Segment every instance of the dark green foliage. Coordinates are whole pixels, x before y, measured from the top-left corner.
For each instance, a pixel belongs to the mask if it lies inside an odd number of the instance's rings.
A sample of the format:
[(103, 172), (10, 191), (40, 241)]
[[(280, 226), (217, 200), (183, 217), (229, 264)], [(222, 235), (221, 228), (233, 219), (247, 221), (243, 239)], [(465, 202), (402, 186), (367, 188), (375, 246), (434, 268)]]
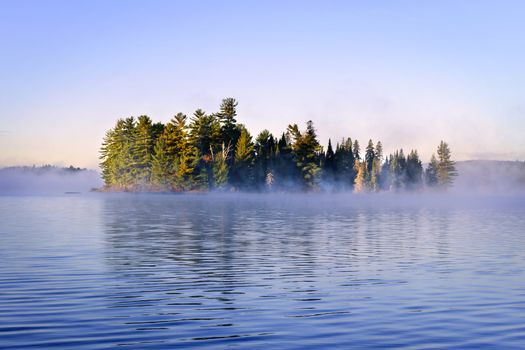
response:
[(446, 188), (450, 187), (452, 185), (454, 177), (458, 175), (455, 168), (455, 162), (451, 160), (451, 153), (448, 144), (443, 141), (441, 141), (437, 151), (438, 157), (437, 177), (439, 186)]
[(389, 177), (388, 189), (392, 191), (396, 191), (406, 189), (406, 159), (403, 150), (395, 151), (393, 155), (392, 153), (389, 158), (389, 168), (388, 179)]
[(335, 184), (338, 189), (345, 190), (352, 190), (354, 186), (355, 176), (356, 178), (355, 159), (351, 138), (343, 139), (340, 145), (337, 145), (334, 157), (335, 159)]
[(358, 161), (362, 160), (361, 159), (360, 154), (360, 146), (358, 140), (355, 140), (353, 146), (353, 151), (354, 159)]
[(375, 157), (375, 150), (374, 145), (371, 139), (370, 139), (366, 148), (365, 157), (366, 167), (368, 172), (371, 173)]
[(438, 162), (434, 154), (433, 154), (431, 158), (431, 160), (425, 172), (425, 181), (427, 186), (429, 187), (433, 187), (437, 186), (438, 182)]
[(224, 142), (220, 151), (216, 153), (212, 153), (212, 159), (213, 163), (212, 164), (213, 170), (214, 188), (220, 190), (224, 190), (227, 186), (229, 169), (227, 164), (228, 154), (230, 153), (228, 147), (224, 147)]
[(422, 187), (423, 173), (423, 168), (422, 163), (416, 150), (412, 150), (409, 154), (407, 158), (406, 167), (406, 185), (408, 189), (413, 190), (417, 190)]
[(221, 123), (221, 128), (222, 140), (226, 146), (230, 145), (233, 153), (238, 139), (240, 135), (240, 131), (237, 125), (237, 122), (235, 118), (237, 114), (236, 109), (238, 103), (234, 98), (227, 98), (222, 101), (220, 108), (220, 111), (217, 115)]
[(289, 133), (283, 133), (277, 144), (276, 151), (276, 158), (273, 175), (274, 180), (273, 185), (274, 188), (282, 190), (295, 190), (299, 189), (299, 185), (296, 180), (296, 179), (300, 177), (300, 172), (294, 161), (293, 152)]
[(166, 138), (162, 136), (158, 138), (158, 139), (155, 145), (153, 158), (152, 163), (152, 184), (156, 186), (162, 190), (169, 190), (172, 188), (173, 176), (176, 165), (172, 159), (168, 155), (166, 142)]
[(332, 147), (331, 140), (329, 139), (328, 145), (325, 157), (324, 156), (323, 169), (323, 176), (325, 181), (329, 182), (333, 182), (335, 179), (336, 165), (336, 161), (335, 154)]
[(214, 152), (218, 152), (223, 142), (222, 141), (221, 128), (219, 120), (216, 115), (206, 115), (204, 111), (200, 109), (195, 111), (190, 128), (190, 138), (192, 143), (199, 151), (204, 156), (209, 156)]
[(236, 147), (234, 155), (234, 159), (231, 183), (232, 181), (233, 186), (243, 189), (249, 189), (253, 187), (254, 183), (254, 168), (255, 148), (251, 136), (248, 131), (244, 126), (240, 126), (240, 135)]
[(268, 177), (274, 178), (273, 170), (273, 163), (275, 152), (275, 143), (273, 135), (267, 130), (262, 130), (264, 131), (260, 132), (256, 139), (255, 146), (255, 153), (256, 157), (255, 164), (255, 184), (256, 188), (261, 189), (267, 187), (266, 181)]
[(317, 189), (321, 173), (320, 162), (320, 157), (321, 147), (317, 139), (317, 136), (312, 121), (308, 121), (306, 131), (301, 133), (297, 125), (298, 124), (289, 125), (288, 130), (293, 139), (292, 148), (296, 165), (301, 173), (305, 189)]
[(154, 150), (153, 128), (151, 119), (144, 115), (138, 118), (138, 122), (136, 128), (136, 140), (134, 156), (136, 164), (136, 174), (135, 178), (138, 183), (145, 186), (150, 183), (151, 177), (151, 173), (152, 161)]
[[(186, 115), (178, 113), (166, 124), (152, 122), (145, 114), (137, 118), (131, 117), (117, 120), (115, 126), (106, 133), (100, 150), (101, 174), (107, 189), (126, 191), (157, 191), (258, 190), (278, 191), (295, 190), (315, 191), (324, 189), (351, 190), (358, 192), (417, 190), (423, 187), (423, 167), (417, 151), (412, 150), (406, 158), (402, 149), (384, 158), (382, 142), (368, 142), (363, 159), (360, 154), (360, 146), (358, 140), (344, 139), (334, 147), (330, 139), (325, 153), (319, 141), (312, 121), (307, 122), (306, 129), (302, 132), (296, 124), (290, 125), (280, 138), (276, 138), (267, 130), (261, 131), (254, 141), (246, 128), (237, 122), (237, 101), (231, 97), (222, 101), (219, 112), (215, 114), (207, 114), (200, 109), (196, 110), (188, 124)], [(451, 185), (456, 173), (448, 145), (442, 141), (438, 148), (438, 159), (433, 156), (424, 174), (426, 187), (446, 188)]]

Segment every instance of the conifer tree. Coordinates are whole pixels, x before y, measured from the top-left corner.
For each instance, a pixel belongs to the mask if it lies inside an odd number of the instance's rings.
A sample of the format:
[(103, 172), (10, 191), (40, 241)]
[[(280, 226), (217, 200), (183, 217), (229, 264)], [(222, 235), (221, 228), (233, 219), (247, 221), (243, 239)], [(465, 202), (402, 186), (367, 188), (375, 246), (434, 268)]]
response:
[(119, 134), (123, 127), (124, 119), (119, 119), (114, 127), (106, 132), (100, 151), (100, 165), (102, 172), (102, 177), (106, 187), (117, 186), (119, 185), (119, 154), (121, 147), (119, 143)]
[(335, 160), (336, 166), (336, 182), (339, 187), (344, 190), (348, 190), (353, 188), (356, 174), (355, 161), (351, 138), (344, 139), (343, 137), (342, 143), (336, 148)]
[(434, 187), (438, 185), (438, 169), (439, 165), (437, 159), (433, 153), (430, 161), (425, 172), (425, 181), (427, 186), (430, 187)]
[(119, 154), (119, 175), (120, 181), (119, 181), (125, 190), (133, 190), (136, 184), (137, 172), (137, 165), (136, 146), (137, 142), (136, 123), (134, 117), (129, 117), (124, 119), (123, 128), (121, 133), (119, 133), (119, 143), (121, 147)]
[(231, 154), (228, 154), (228, 166), (231, 167), (234, 161), (233, 153), (235, 152), (237, 142), (240, 135), (240, 130), (238, 126), (235, 118), (237, 114), (236, 110), (238, 103), (234, 98), (226, 98), (222, 100), (222, 101), (218, 115), (221, 125), (221, 131), (222, 141), (230, 150)]
[(406, 159), (404, 153), (402, 149), (401, 149), (390, 156), (390, 189), (396, 191), (405, 188), (406, 182)]
[(229, 171), (227, 163), (227, 159), (229, 152), (228, 147), (225, 147), (223, 142), (221, 151), (216, 153), (212, 153), (213, 169), (214, 188), (219, 190), (223, 190), (226, 188), (228, 180), (228, 173)]
[(326, 153), (323, 166), (323, 174), (325, 178), (325, 180), (330, 182), (334, 181), (336, 163), (335, 165), (335, 154), (332, 147), (331, 140), (329, 139)]
[(375, 150), (374, 165), (373, 169), (374, 179), (373, 189), (377, 191), (382, 189), (382, 185), (383, 181), (382, 176), (383, 170), (382, 166), (383, 162), (383, 147), (381, 141), (378, 141), (376, 144)]
[(157, 140), (154, 149), (154, 154), (152, 158), (152, 182), (154, 186), (158, 189), (163, 190), (171, 190), (173, 181), (173, 172), (175, 165), (172, 159), (168, 155), (167, 151), (166, 138), (163, 134)]
[(374, 145), (371, 139), (370, 139), (366, 148), (365, 157), (366, 168), (365, 171), (365, 184), (368, 190), (375, 190), (376, 184), (377, 186), (376, 179), (376, 174), (375, 155), (375, 150)]
[(354, 187), (354, 192), (358, 193), (363, 192), (364, 192), (365, 188), (365, 184), (366, 166), (365, 162), (362, 162), (356, 159), (355, 163), (356, 175)]
[(451, 153), (448, 144), (443, 141), (441, 141), (437, 151), (438, 157), (437, 177), (439, 186), (443, 188), (447, 188), (451, 186), (453, 182), (454, 178), (457, 174), (455, 166), (455, 162), (451, 160)]
[[(310, 190), (319, 188), (319, 181), (321, 177), (342, 189), (353, 189), (357, 191), (398, 190), (416, 190), (421, 187), (423, 170), (417, 151), (413, 149), (406, 158), (402, 149), (383, 159), (383, 145), (369, 141), (363, 159), (360, 154), (359, 142), (344, 138), (334, 148), (329, 138), (326, 154), (318, 140), (313, 123), (309, 121), (304, 132), (300, 131), (296, 124), (290, 125), (280, 139), (274, 138), (269, 131), (263, 130), (257, 137), (254, 143), (247, 129), (235, 120), (237, 103), (233, 98), (223, 99), (219, 113), (209, 115), (200, 109), (195, 112), (189, 125), (185, 124), (188, 117), (181, 113), (176, 114), (167, 124), (154, 123), (147, 116), (133, 117), (117, 120), (116, 125), (105, 134), (100, 151), (101, 175), (108, 189), (123, 190), (163, 190), (178, 191), (218, 189), (303, 189)], [(437, 186), (445, 188), (451, 185), (456, 172), (448, 145), (441, 140), (438, 150), (438, 159), (434, 155), (424, 174), (427, 187)]]
[(276, 187), (282, 189), (295, 189), (296, 185), (296, 179), (300, 177), (300, 173), (293, 159), (293, 152), (291, 146), (290, 133), (283, 133), (277, 144), (276, 148), (278, 151), (276, 155), (275, 169), (272, 175), (272, 187)]
[(219, 151), (222, 144), (221, 135), (221, 129), (220, 124), (216, 116), (212, 114), (208, 116), (203, 110), (199, 109), (194, 112), (194, 114), (190, 128), (190, 138), (193, 144), (199, 151), (203, 157), (212, 155), (210, 153)]
[(359, 161), (361, 160), (360, 153), (360, 146), (358, 140), (355, 140), (353, 146), (353, 153), (354, 159)]
[(270, 166), (271, 156), (271, 150), (273, 137), (271, 133), (267, 130), (262, 130), (259, 134), (256, 139), (255, 146), (255, 152), (256, 156), (255, 163), (255, 179), (256, 185), (259, 189), (263, 188), (267, 177), (268, 173), (272, 171)]
[(135, 155), (137, 171), (135, 178), (135, 182), (142, 187), (146, 187), (150, 185), (151, 175), (152, 159), (154, 150), (153, 135), (153, 127), (151, 119), (147, 116), (143, 115), (138, 118), (138, 122), (136, 128), (136, 134)]
[(366, 166), (369, 173), (373, 172), (372, 171), (372, 167), (374, 162), (375, 156), (375, 150), (374, 145), (371, 139), (370, 139), (366, 148), (365, 157)]
[(289, 125), (288, 130), (293, 138), (292, 149), (295, 162), (298, 168), (301, 172), (304, 183), (305, 189), (316, 189), (318, 185), (318, 181), (321, 174), (321, 169), (319, 165), (319, 153), (321, 149), (312, 121), (308, 121), (306, 131), (303, 133), (300, 132), (297, 124)]
[(381, 172), (379, 178), (379, 189), (387, 191), (390, 190), (391, 180), (390, 172), (391, 166), (391, 157), (387, 156), (384, 162), (381, 167)]
[(411, 190), (417, 190), (421, 188), (423, 171), (422, 163), (416, 150), (412, 150), (409, 154), (407, 158), (406, 167), (406, 180), (407, 184), (406, 187)]
[(254, 145), (252, 138), (247, 129), (243, 125), (240, 128), (240, 134), (235, 151), (234, 168), (232, 172), (233, 174), (233, 183), (241, 188), (248, 188), (253, 185), (254, 177), (253, 171), (254, 157), (255, 156)]
[(208, 189), (214, 187), (212, 154), (220, 152), (220, 148), (222, 144), (221, 139), (221, 130), (219, 121), (215, 115), (207, 115), (203, 110), (199, 109), (194, 114), (190, 128), (190, 135), (191, 145), (195, 147), (199, 153), (199, 162), (195, 169), (198, 175), (200, 186), (204, 186), (204, 180), (206, 180)]

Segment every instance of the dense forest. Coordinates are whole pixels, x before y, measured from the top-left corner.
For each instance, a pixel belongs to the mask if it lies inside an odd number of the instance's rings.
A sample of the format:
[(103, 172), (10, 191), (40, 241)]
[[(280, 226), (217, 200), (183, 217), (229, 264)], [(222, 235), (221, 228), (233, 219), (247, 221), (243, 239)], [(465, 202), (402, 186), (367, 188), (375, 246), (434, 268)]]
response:
[(382, 143), (369, 140), (364, 149), (356, 139), (344, 138), (334, 145), (330, 139), (325, 152), (319, 141), (312, 121), (307, 121), (305, 130), (301, 130), (297, 124), (289, 125), (286, 131), (276, 137), (265, 129), (254, 139), (244, 125), (237, 122), (237, 100), (228, 97), (222, 101), (218, 113), (208, 114), (198, 108), (190, 118), (178, 112), (168, 124), (154, 123), (148, 116), (132, 117), (118, 120), (115, 126), (106, 133), (100, 152), (102, 175), (105, 184), (104, 191), (206, 191), (210, 190), (233, 191), (343, 191), (366, 192), (435, 189), (445, 189), (451, 185), (456, 175), (455, 165), (448, 145), (442, 140), (425, 171), (417, 150), (411, 150), (406, 156), (402, 148), (385, 157)]

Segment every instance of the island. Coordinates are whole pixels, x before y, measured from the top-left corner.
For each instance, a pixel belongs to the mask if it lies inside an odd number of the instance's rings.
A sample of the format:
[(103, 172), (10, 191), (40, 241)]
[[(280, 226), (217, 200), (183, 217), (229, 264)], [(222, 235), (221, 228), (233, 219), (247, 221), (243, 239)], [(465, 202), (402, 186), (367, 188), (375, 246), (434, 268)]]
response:
[(335, 144), (329, 139), (326, 151), (319, 141), (312, 121), (307, 121), (305, 130), (301, 130), (297, 124), (291, 124), (278, 138), (265, 129), (254, 140), (245, 126), (236, 120), (238, 102), (233, 98), (224, 98), (217, 113), (208, 113), (198, 108), (190, 119), (183, 113), (177, 113), (167, 124), (155, 123), (146, 115), (118, 119), (114, 127), (106, 132), (100, 151), (101, 173), (104, 183), (101, 191), (159, 192), (220, 191), (349, 191), (360, 193), (370, 193), (382, 191), (420, 191), (424, 189), (445, 189), (451, 186), (457, 173), (448, 143), (441, 141), (425, 170), (417, 150), (412, 150), (406, 155), (402, 148), (385, 157), (382, 143), (369, 140), (363, 151), (357, 139), (344, 138)]

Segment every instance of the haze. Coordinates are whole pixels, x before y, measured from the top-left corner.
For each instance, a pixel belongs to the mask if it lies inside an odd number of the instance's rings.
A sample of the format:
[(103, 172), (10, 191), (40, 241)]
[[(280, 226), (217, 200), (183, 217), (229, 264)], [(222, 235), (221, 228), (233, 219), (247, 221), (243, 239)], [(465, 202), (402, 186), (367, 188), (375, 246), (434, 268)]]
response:
[(243, 2), (237, 1), (1, 1), (0, 11), (0, 166), (49, 163), (94, 168), (98, 167), (98, 150), (104, 133), (118, 117), (146, 114), (155, 120), (166, 122), (177, 112), (191, 113), (198, 107), (214, 112), (224, 97), (234, 97), (239, 101), (238, 120), (255, 132), (266, 128), (275, 134), (282, 132), (290, 121), (301, 124), (310, 119), (314, 121), (323, 144), (349, 136), (365, 142), (370, 138), (383, 141), (386, 154), (396, 147), (418, 148), (424, 161), (428, 159), (441, 139), (448, 140), (456, 160), (480, 159), (525, 160), (525, 107), (523, 96), (525, 84), (523, 33), (525, 3), (518, 1), (441, 1), (429, 2), (407, 1), (286, 1)]

